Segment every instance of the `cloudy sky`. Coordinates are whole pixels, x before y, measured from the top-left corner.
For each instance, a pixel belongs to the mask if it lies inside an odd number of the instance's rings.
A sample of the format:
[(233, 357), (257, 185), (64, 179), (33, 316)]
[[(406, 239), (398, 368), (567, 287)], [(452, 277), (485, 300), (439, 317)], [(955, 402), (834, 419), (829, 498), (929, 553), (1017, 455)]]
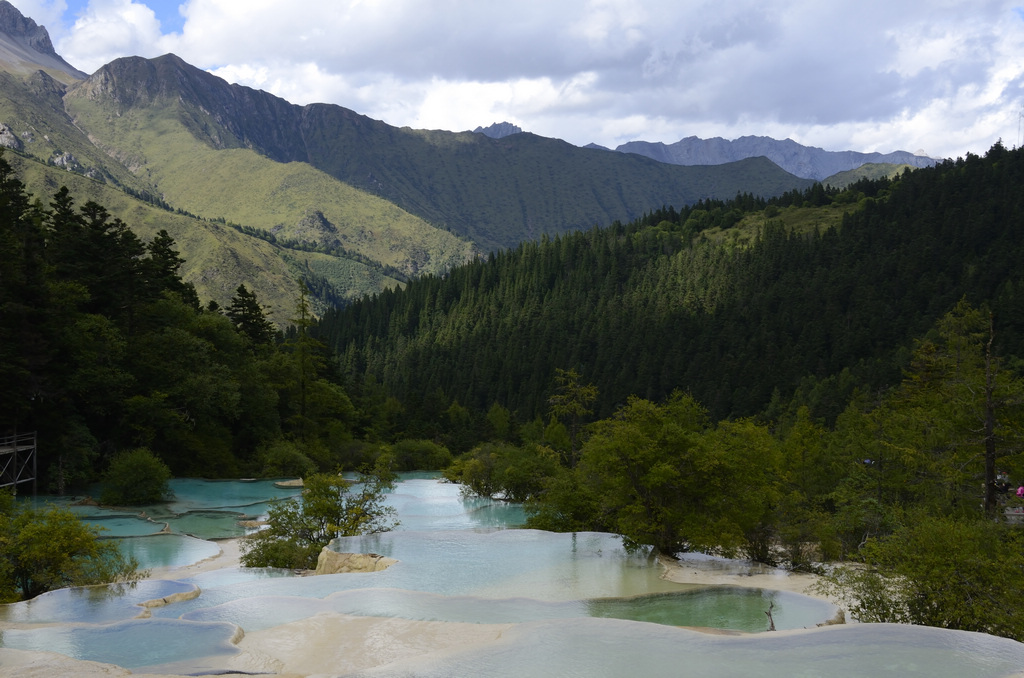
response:
[(984, 152), (1000, 137), (1008, 147), (1021, 145), (1024, 92), (1024, 0), (470, 0), (10, 0), (24, 14), (46, 26), (59, 54), (87, 73), (120, 56), (152, 57), (170, 52), (229, 81), (266, 90), (297, 104), (331, 102), (398, 126), (459, 131), (506, 120), (534, 133), (583, 145), (593, 142), (610, 147), (635, 139), (671, 143), (685, 137), (764, 135), (833, 150), (881, 151), (910, 150), (942, 158)]

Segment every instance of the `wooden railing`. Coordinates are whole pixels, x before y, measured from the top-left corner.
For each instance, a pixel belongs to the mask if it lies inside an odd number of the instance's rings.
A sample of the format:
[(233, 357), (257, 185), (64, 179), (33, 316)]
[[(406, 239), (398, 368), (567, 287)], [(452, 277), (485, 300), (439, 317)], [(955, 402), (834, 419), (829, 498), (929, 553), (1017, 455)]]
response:
[(15, 487), (21, 483), (35, 481), (37, 472), (36, 441), (36, 432), (0, 437), (0, 487)]

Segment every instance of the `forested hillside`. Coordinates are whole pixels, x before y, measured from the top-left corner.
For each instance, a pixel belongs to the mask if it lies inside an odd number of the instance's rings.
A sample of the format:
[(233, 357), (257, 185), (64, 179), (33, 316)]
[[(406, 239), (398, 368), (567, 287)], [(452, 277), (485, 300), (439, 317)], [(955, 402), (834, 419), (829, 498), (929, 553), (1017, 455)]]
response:
[[(766, 201), (748, 196), (660, 210), (637, 221), (529, 243), (439, 276), (420, 278), (401, 291), (388, 291), (327, 315), (320, 324), (321, 336), (337, 351), (354, 382), (370, 375), (409, 408), (410, 416), (429, 418), (453, 402), (480, 413), (499, 403), (525, 421), (545, 413), (555, 369), (574, 369), (600, 390), (595, 414), (606, 417), (632, 394), (657, 401), (679, 388), (694, 395), (716, 419), (778, 409), (796, 393), (819, 416), (834, 420), (856, 385), (869, 390), (897, 381), (912, 344), (961, 298), (990, 305), (995, 315), (995, 344), (1002, 354), (1024, 355), (1022, 276), (1024, 154), (995, 145), (983, 158), (973, 155), (888, 179), (860, 181), (842, 192), (817, 187)], [(847, 211), (839, 227), (807, 233), (787, 228), (780, 219), (784, 207), (834, 204)], [(760, 212), (762, 227), (753, 239), (729, 227)]]
[(91, 200), (80, 203), (63, 187), (50, 196), (30, 196), (6, 160), (0, 157), (0, 410), (0, 433), (38, 431), (39, 490), (64, 493), (100, 479), (120, 452), (141, 449), (154, 453), (177, 476), (224, 477), (300, 475), (343, 465), (353, 469), (360, 424), (357, 410), (340, 386), (323, 347), (306, 333), (313, 320), (307, 295), (293, 299), (292, 326), (283, 334), (274, 329), (257, 297), (241, 284), (226, 307), (201, 299), (179, 273), (183, 261), (166, 230), (145, 242), (125, 223)]

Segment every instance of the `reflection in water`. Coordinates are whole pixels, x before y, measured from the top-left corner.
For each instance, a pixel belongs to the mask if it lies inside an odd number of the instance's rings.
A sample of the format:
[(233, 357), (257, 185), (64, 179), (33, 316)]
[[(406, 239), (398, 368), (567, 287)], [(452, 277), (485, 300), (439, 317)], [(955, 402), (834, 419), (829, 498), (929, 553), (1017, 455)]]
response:
[[(331, 548), (344, 552), (374, 552), (400, 560), (385, 572), (299, 577), (288, 571), (233, 568), (206, 573), (178, 582), (148, 581), (124, 590), (101, 588), (60, 590), (25, 603), (0, 607), (0, 647), (43, 649), (128, 667), (195, 673), (219, 671), (238, 649), (230, 642), (240, 628), (251, 633), (284, 633), (284, 626), (320, 615), (510, 625), (491, 642), (409, 664), (395, 663), (362, 675), (504, 675), (616, 676), (663, 671), (672, 674), (735, 676), (926, 674), (930, 676), (1000, 676), (1024, 666), (1024, 645), (988, 636), (901, 626), (857, 625), (802, 631), (833, 615), (831, 605), (796, 594), (730, 587), (703, 588), (662, 581), (659, 566), (646, 557), (625, 552), (618, 537), (596, 533), (563, 534), (499, 528), (523, 524), (522, 507), (461, 496), (459, 487), (421, 476), (406, 477), (387, 500), (398, 510), (402, 525), (397, 532), (336, 540)], [(212, 536), (222, 535), (226, 523), (278, 496), (279, 488), (243, 483), (187, 482), (178, 492), (174, 516), (168, 507), (147, 509), (147, 516)], [(124, 539), (148, 565), (186, 565), (216, 553), (216, 544), (176, 533)], [(673, 626), (711, 627), (741, 631), (764, 631), (769, 603), (778, 628), (794, 631), (731, 637), (694, 633)], [(138, 619), (142, 602), (198, 589), (199, 597), (150, 609), (152, 619)]]
[(0, 621), (25, 624), (64, 623), (79, 622), (102, 623), (129, 619), (140, 616), (144, 611), (140, 605), (144, 602), (195, 591), (196, 585), (179, 581), (145, 580), (132, 584), (69, 588), (49, 592), (27, 601), (8, 605), (0, 605)]
[(233, 624), (192, 622), (173, 620), (145, 619), (104, 625), (93, 624), (85, 627), (50, 627), (33, 630), (8, 630), (3, 633), (4, 646), (27, 650), (55, 652), (80, 659), (115, 664), (128, 668), (175, 662), (179, 660), (229, 656), (237, 651), (232, 641), (238, 630)]
[(220, 548), (214, 542), (178, 534), (160, 534), (120, 540), (120, 550), (127, 556), (135, 557), (140, 564), (141, 569), (160, 567), (178, 567), (188, 565), (220, 554)]

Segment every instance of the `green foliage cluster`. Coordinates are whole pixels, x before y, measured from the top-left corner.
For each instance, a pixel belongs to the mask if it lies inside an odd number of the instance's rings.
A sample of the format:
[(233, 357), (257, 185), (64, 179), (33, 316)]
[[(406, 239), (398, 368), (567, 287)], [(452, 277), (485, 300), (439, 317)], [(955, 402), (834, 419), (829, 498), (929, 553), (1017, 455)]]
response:
[(516, 445), (506, 442), (488, 442), (475, 447), (471, 452), (461, 456), (445, 469), (444, 475), (447, 480), (464, 485), (471, 494), (491, 498), (499, 497), (513, 502), (524, 502), (540, 494), (549, 478), (557, 474), (559, 467), (559, 454), (550, 447), (535, 443)]
[(267, 527), (245, 538), (242, 544), (241, 563), (247, 567), (273, 567), (299, 569), (314, 569), (321, 550), (331, 541), (338, 537), (389, 531), (397, 525), (394, 519), (395, 509), (383, 503), (385, 491), (392, 487), (393, 478), (388, 470), (378, 465), (374, 470), (361, 474), (355, 485), (338, 474), (316, 473), (304, 477), (304, 488), (300, 498), (273, 505), (268, 511)]
[(100, 499), (102, 503), (109, 505), (124, 506), (156, 503), (170, 499), (172, 495), (169, 484), (171, 473), (167, 465), (145, 447), (119, 453), (112, 459), (104, 478), (105, 486)]
[(919, 515), (907, 516), (893, 533), (868, 542), (862, 552), (863, 564), (836, 568), (820, 581), (817, 590), (838, 600), (862, 622), (918, 624), (998, 635), (1024, 641), (1024, 617), (1020, 612), (1024, 599), (1022, 584), (1024, 565), (1024, 535), (1019, 528), (988, 520), (958, 520), (945, 516)]
[(0, 603), (32, 598), (47, 591), (70, 586), (82, 586), (109, 582), (130, 584), (146, 576), (147, 572), (138, 570), (138, 563), (132, 558), (124, 557), (114, 542), (98, 539), (98, 529), (81, 521), (72, 511), (56, 507), (34, 508), (23, 502), (17, 502), (9, 492), (1, 491), (0, 496)]

